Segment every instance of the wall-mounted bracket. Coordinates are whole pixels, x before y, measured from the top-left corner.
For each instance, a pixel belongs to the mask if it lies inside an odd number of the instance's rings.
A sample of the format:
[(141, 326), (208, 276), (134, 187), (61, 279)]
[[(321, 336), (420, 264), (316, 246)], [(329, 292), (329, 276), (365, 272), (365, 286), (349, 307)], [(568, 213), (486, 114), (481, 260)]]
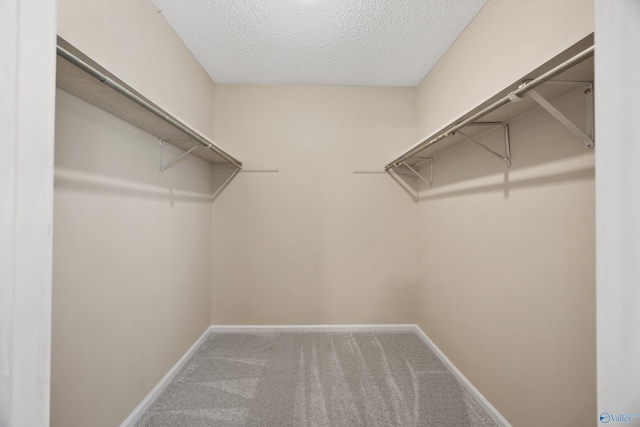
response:
[[(494, 151), (484, 144), (479, 141), (473, 137), (459, 130), (456, 133), (461, 135), (467, 139), (475, 143), (485, 149), (489, 153), (505, 162), (508, 168), (512, 167), (511, 166), (510, 140), (509, 135), (509, 128), (507, 123), (502, 123), (501, 125), (504, 130), (505, 154), (504, 156)], [(481, 124), (481, 122), (477, 122), (477, 124)]]
[(594, 145), (594, 109), (593, 86), (591, 82), (565, 81), (548, 81), (544, 85), (559, 85), (582, 86), (585, 97), (585, 119), (586, 131), (584, 132), (575, 125), (564, 115), (552, 105), (538, 92), (534, 89), (530, 90), (527, 95), (531, 97), (536, 102), (582, 141), (586, 148), (592, 148)]
[(430, 174), (428, 179), (424, 177), (415, 169), (409, 165), (405, 162), (401, 162), (401, 166), (402, 165), (406, 167), (414, 174), (431, 187), (433, 184), (433, 158), (423, 158), (420, 162), (414, 165), (416, 169), (420, 165), (425, 162), (430, 162)]
[[(172, 140), (177, 140), (179, 139), (161, 138), (159, 140), (159, 173), (161, 176), (163, 172), (169, 168), (174, 164), (189, 154), (202, 145), (201, 143), (198, 143), (193, 147), (179, 156), (164, 167), (163, 162), (163, 142), (166, 141), (168, 142)], [(192, 138), (182, 138), (185, 140), (192, 140)]]

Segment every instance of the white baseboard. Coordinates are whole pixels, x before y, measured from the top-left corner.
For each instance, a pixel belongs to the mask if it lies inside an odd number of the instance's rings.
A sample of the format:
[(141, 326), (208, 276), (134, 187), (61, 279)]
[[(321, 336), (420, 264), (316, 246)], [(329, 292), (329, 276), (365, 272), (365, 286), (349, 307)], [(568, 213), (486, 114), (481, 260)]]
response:
[(119, 427), (133, 427), (140, 419), (169, 384), (191, 358), (211, 332), (211, 327), (208, 327), (198, 339), (176, 363), (133, 411), (122, 423)]
[(416, 325), (412, 324), (363, 324), (361, 325), (212, 325), (210, 329), (212, 333), (263, 332), (342, 332), (348, 333), (353, 332), (415, 332)]
[(498, 411), (480, 392), (465, 376), (438, 347), (426, 334), (418, 325), (413, 325), (414, 330), (447, 367), (458, 380), (461, 384), (497, 424), (502, 427), (512, 427), (511, 425)]
[(365, 324), (363, 325), (211, 325), (160, 381), (119, 427), (133, 427), (150, 407), (157, 398), (189, 360), (202, 344), (209, 334), (213, 333), (264, 332), (368, 332), (415, 332), (439, 358), (478, 403), (500, 427), (513, 427), (448, 358), (424, 332), (417, 324)]

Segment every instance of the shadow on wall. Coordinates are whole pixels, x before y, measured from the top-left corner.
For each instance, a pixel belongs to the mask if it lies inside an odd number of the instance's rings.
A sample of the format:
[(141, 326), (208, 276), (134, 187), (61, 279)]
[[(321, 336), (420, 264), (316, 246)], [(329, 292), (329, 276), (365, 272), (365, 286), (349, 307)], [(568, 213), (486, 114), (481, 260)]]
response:
[(595, 171), (592, 165), (579, 170), (564, 173), (560, 173), (512, 182), (509, 179), (509, 172), (504, 172), (504, 181), (500, 184), (495, 184), (483, 185), (471, 188), (453, 190), (420, 196), (418, 200), (421, 201), (432, 200), (450, 197), (458, 197), (479, 194), (497, 192), (499, 191), (504, 193), (504, 199), (508, 200), (510, 191), (521, 188), (532, 187), (537, 187), (547, 185), (556, 184), (561, 182), (580, 181), (594, 178)]
[[(211, 174), (212, 164), (191, 154), (173, 165), (160, 176), (159, 169), (159, 143), (156, 137), (68, 93), (58, 89), (56, 93), (55, 178), (55, 185), (86, 191), (95, 191), (116, 193), (127, 196), (176, 200), (180, 198), (187, 200), (211, 199), (213, 193), (211, 180), (202, 178)], [(165, 159), (173, 159), (179, 157), (185, 151), (170, 144), (164, 144), (163, 150)]]
[(391, 178), (397, 182), (404, 192), (412, 198), (416, 199), (421, 186), (418, 181), (420, 179), (403, 171), (399, 171), (397, 167), (388, 171), (387, 173)]
[(215, 201), (218, 197), (231, 182), (241, 170), (237, 168), (231, 168), (225, 165), (225, 166), (214, 165), (213, 182), (213, 190), (212, 201)]
[(120, 196), (158, 200), (168, 200), (173, 206), (173, 202), (195, 202), (210, 203), (212, 200), (212, 195), (173, 189), (172, 185), (167, 187), (143, 184), (135, 181), (107, 176), (88, 173), (65, 168), (56, 167), (55, 172), (55, 186), (57, 190), (71, 190), (89, 193), (100, 193)]
[[(433, 161), (433, 188), (422, 182), (419, 186), (420, 194), (419, 201), (497, 192), (501, 192), (505, 201), (510, 197), (510, 191), (528, 187), (551, 185), (562, 182), (594, 179), (593, 149), (586, 149), (580, 140), (546, 112), (540, 108), (536, 108), (514, 119), (509, 123), (512, 163), (511, 168), (507, 168), (502, 161), (489, 154), (471, 142), (466, 142), (436, 156)], [(582, 91), (577, 89), (554, 100), (553, 104), (574, 123), (580, 128), (584, 130), (585, 115)], [(504, 141), (502, 128), (498, 127), (483, 134), (476, 139), (498, 152), (504, 152)], [(419, 171), (425, 176), (429, 175), (429, 166), (422, 166)]]

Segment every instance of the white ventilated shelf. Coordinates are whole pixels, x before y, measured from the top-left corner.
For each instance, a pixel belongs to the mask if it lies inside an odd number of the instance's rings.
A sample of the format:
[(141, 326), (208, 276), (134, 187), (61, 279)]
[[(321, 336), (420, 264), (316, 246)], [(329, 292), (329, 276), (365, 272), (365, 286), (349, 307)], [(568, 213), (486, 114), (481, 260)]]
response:
[[(522, 82), (534, 79), (555, 67), (593, 44), (593, 37), (588, 37), (553, 59), (506, 88), (481, 104), (423, 138), (404, 152), (399, 158), (410, 152), (416, 147), (435, 138), (456, 124), (463, 121), (517, 89)], [(594, 61), (591, 57), (553, 78), (551, 82), (538, 87), (536, 91), (551, 103), (555, 99), (571, 91), (576, 90), (576, 86), (553, 84), (558, 81), (593, 82), (594, 76)], [(476, 123), (481, 122), (507, 123), (515, 118), (533, 109), (541, 107), (529, 96), (525, 96), (518, 102), (511, 102), (477, 120)], [(460, 144), (470, 142), (463, 135), (455, 134), (441, 140), (429, 147), (404, 160), (407, 165), (415, 165), (422, 162), (424, 158), (433, 158), (447, 151)], [(472, 137), (477, 136), (490, 129), (490, 126), (482, 126), (474, 125), (463, 127), (464, 133)], [(396, 161), (388, 163), (387, 169)]]
[[(57, 87), (115, 116), (149, 133), (165, 140), (169, 143), (185, 150), (192, 148), (198, 143), (185, 133), (141, 106), (104, 84), (93, 76), (87, 73), (58, 55), (57, 62), (57, 76), (56, 83)], [(143, 97), (124, 82), (70, 44), (59, 37), (57, 44), (101, 73), (139, 96)], [(191, 154), (215, 164), (232, 164), (229, 160), (201, 144)], [(216, 144), (208, 140), (217, 149), (236, 161), (236, 159)]]

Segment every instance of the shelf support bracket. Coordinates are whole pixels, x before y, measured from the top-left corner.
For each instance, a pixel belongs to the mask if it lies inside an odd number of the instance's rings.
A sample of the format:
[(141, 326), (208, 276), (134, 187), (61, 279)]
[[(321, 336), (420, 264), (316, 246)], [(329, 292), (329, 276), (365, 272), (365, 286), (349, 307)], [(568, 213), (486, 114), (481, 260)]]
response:
[(430, 172), (429, 179), (428, 179), (424, 177), (415, 169), (403, 161), (401, 164), (408, 168), (410, 171), (431, 187), (433, 184), (433, 159), (431, 158), (424, 158), (422, 161), (415, 165), (416, 167), (421, 164), (427, 161), (430, 163)]
[[(174, 139), (167, 139), (159, 138), (159, 174), (162, 175), (164, 171), (189, 154), (202, 145), (198, 143), (193, 147), (179, 156), (164, 167), (163, 162), (163, 142), (172, 140)], [(191, 139), (190, 137), (185, 139)]]
[(503, 123), (502, 126), (504, 130), (505, 150), (505, 156), (501, 155), (501, 154), (494, 151), (487, 146), (476, 139), (459, 130), (456, 132), (461, 135), (467, 139), (475, 143), (483, 148), (492, 155), (498, 158), (506, 163), (508, 169), (511, 167), (510, 139), (509, 134), (509, 130), (508, 123)]
[[(594, 146), (593, 121), (593, 113), (594, 109), (593, 104), (593, 88), (591, 83), (585, 82), (587, 83), (583, 83), (584, 88), (586, 107), (586, 133), (580, 129), (564, 115), (552, 105), (534, 89), (530, 90), (528, 93), (529, 96), (583, 142), (585, 148), (591, 148)], [(564, 83), (581, 83), (583, 82), (561, 82)], [(550, 83), (554, 82), (546, 82)]]

